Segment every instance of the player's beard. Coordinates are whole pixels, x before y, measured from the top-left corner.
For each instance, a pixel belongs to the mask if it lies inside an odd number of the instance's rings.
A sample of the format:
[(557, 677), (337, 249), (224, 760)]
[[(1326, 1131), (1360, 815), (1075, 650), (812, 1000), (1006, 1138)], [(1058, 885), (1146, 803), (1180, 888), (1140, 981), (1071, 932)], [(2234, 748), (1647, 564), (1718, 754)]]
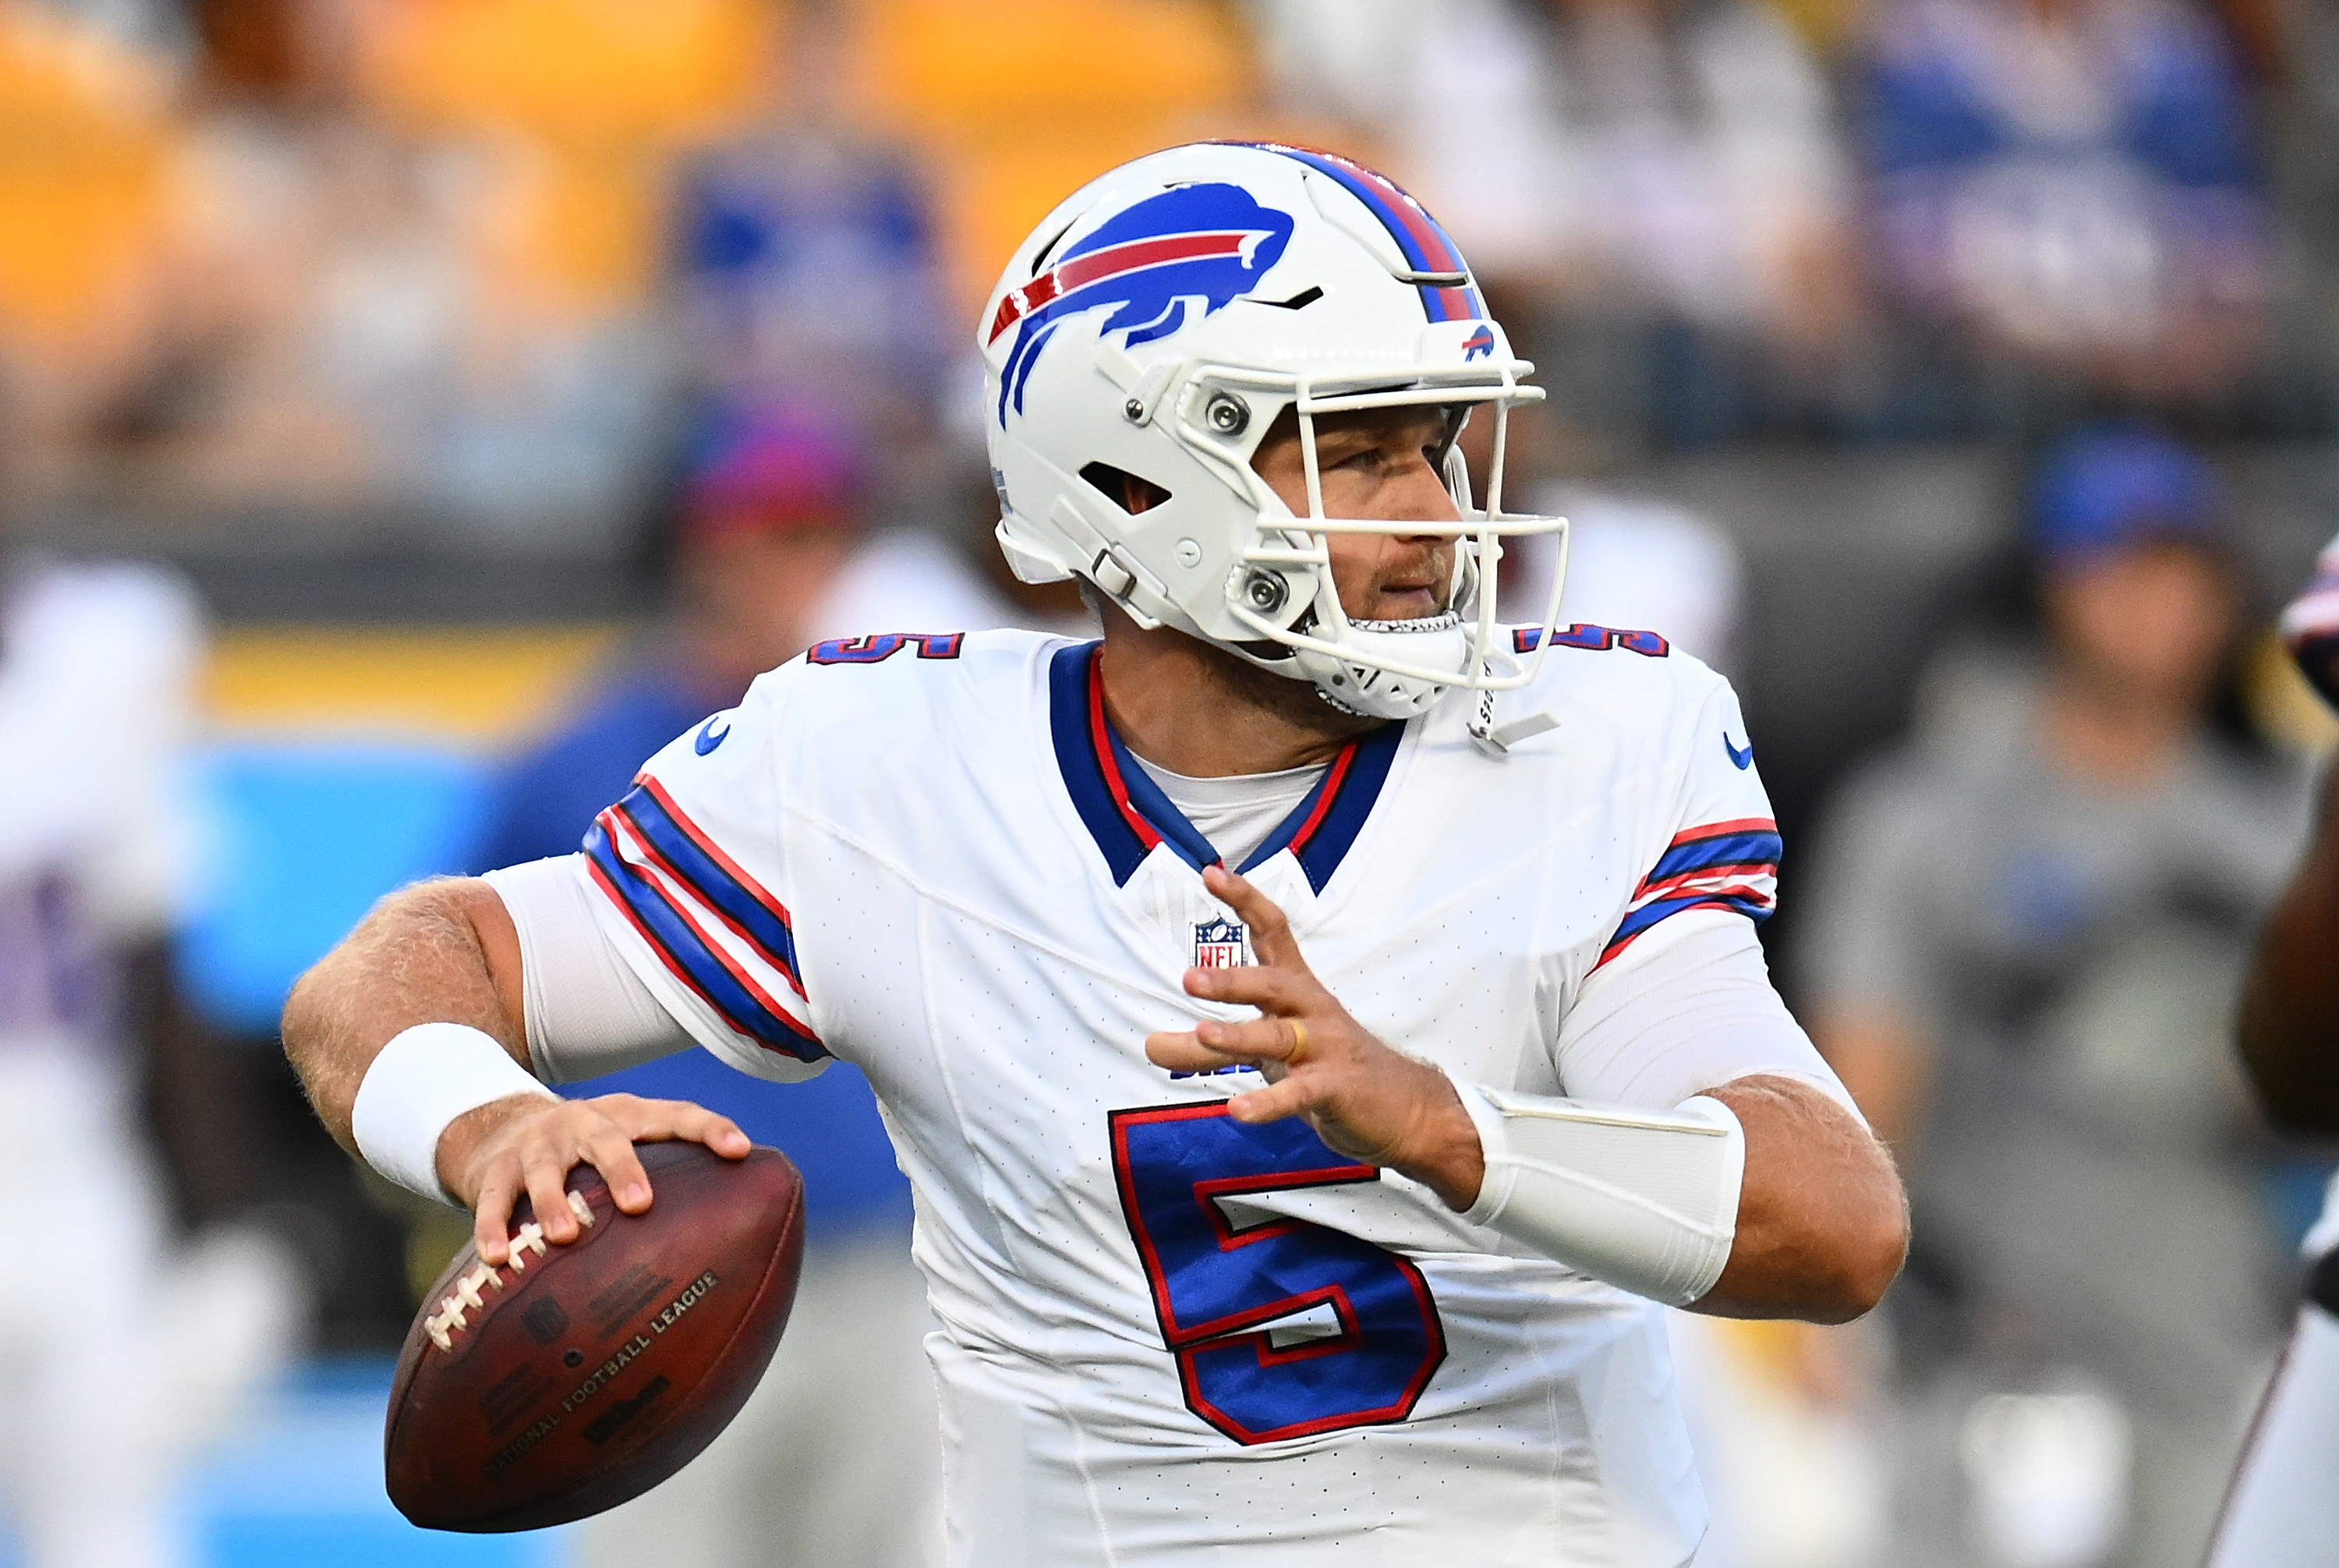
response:
[(1343, 742), (1378, 728), (1387, 721), (1337, 707), (1306, 677), (1278, 674), (1257, 666), (1219, 646), (1196, 639), (1204, 652), (1203, 666), (1206, 676), (1219, 691), (1300, 730), (1336, 742)]
[[(1250, 662), (1217, 645), (1196, 639), (1205, 651), (1204, 669), (1219, 689), (1304, 731), (1342, 743), (1381, 726), (1387, 720), (1348, 710), (1302, 675), (1278, 673)], [(1429, 566), (1434, 597), (1431, 607), (1415, 619), (1429, 619), (1447, 614), (1451, 601), (1453, 545), (1429, 547), (1427, 562), (1380, 563), (1380, 577), (1408, 575), (1402, 567)], [(1369, 621), (1350, 612), (1352, 621), (1369, 625)], [(1344, 609), (1350, 595), (1343, 591)], [(1263, 644), (1262, 652), (1275, 651)]]

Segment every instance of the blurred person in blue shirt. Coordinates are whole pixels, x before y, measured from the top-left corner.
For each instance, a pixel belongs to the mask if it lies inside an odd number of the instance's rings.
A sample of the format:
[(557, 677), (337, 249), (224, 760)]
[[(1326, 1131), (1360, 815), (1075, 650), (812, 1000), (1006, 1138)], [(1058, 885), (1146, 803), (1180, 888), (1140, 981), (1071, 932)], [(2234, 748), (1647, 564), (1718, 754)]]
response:
[[(783, 1085), (745, 1078), (696, 1049), (562, 1090), (574, 1097), (625, 1091), (706, 1104), (733, 1118), (755, 1140), (786, 1150), (805, 1175), (811, 1246), (786, 1346), (746, 1410), (700, 1460), (653, 1493), (581, 1528), (577, 1552), (586, 1567), (679, 1555), (709, 1568), (784, 1562), (887, 1564), (923, 1563), (939, 1543), (937, 1422), (920, 1340), (927, 1326), (923, 1287), (908, 1256), (909, 1198), (865, 1078), (841, 1063), (808, 1082)], [(606, 676), (561, 727), (507, 770), (473, 864), (485, 868), (573, 852), (599, 811), (624, 794), (646, 757), (739, 699), (755, 676), (789, 660), (832, 626), (840, 595), (871, 610), (871, 589), (853, 590), (871, 482), (865, 453), (840, 422), (802, 404), (721, 405), (706, 417), (679, 497), (671, 561), (674, 606), (665, 625)]]
[(2015, 358), (2095, 386), (2154, 400), (2212, 394), (2233, 380), (2259, 346), (2270, 276), (2269, 220), (2253, 152), (2248, 104), (2232, 52), (2213, 21), (2183, 0), (1904, 0), (1885, 13), (1867, 60), (1862, 137), (1871, 176), (1877, 262), (1892, 290), (1910, 306), (1988, 355)]
[(755, 676), (794, 656), (814, 640), (817, 618), (864, 525), (870, 476), (862, 449), (843, 425), (805, 404), (725, 402), (705, 412), (695, 433), (673, 513), (668, 567), (673, 609), (664, 623), (625, 656), (555, 732), (508, 770), (476, 863), (496, 866), (572, 851), (597, 812), (626, 792), (640, 762), (709, 714), (735, 704)]
[(1909, 1277), (1890, 1298), (1909, 1366), (1900, 1563), (2058, 1563), (2180, 1568), (2197, 1563), (2239, 1434), (2244, 1399), (2273, 1340), (2278, 1252), (2258, 1185), (2255, 1129), (2222, 1043), (2244, 950), (2287, 868), (2304, 817), (2298, 779), (2217, 740), (2209, 714), (2242, 615), (2241, 586), (2222, 489), (2200, 456), (2147, 429), (2124, 426), (2088, 430), (2051, 453), (2030, 490), (2028, 540), (2040, 636), (2031, 648), (1996, 639), (1944, 656), (1911, 741), (1852, 780), (1835, 801), (1807, 881), (1798, 952), (1814, 1037), (1907, 1170), (1914, 1240)]

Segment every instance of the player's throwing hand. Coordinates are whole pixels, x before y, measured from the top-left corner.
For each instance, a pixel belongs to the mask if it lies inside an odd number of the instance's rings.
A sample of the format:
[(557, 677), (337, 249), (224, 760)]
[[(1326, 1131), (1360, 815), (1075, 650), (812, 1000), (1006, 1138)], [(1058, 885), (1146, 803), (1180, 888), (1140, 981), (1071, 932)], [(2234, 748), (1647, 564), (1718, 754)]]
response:
[(616, 1094), (579, 1101), (520, 1096), (479, 1107), (450, 1125), (439, 1146), (439, 1167), (449, 1190), (474, 1208), (474, 1238), (482, 1262), (499, 1267), (506, 1260), (509, 1216), (520, 1193), (528, 1193), (548, 1241), (564, 1244), (576, 1239), (579, 1229), (561, 1196), (568, 1171), (583, 1163), (599, 1170), (620, 1212), (640, 1215), (652, 1205), (652, 1188), (633, 1145), (677, 1139), (699, 1142), (728, 1160), (745, 1158), (751, 1142), (731, 1119), (690, 1102)]
[(1431, 1187), (1450, 1208), (1461, 1212), (1474, 1203), (1485, 1171), (1478, 1136), (1445, 1073), (1389, 1047), (1363, 1028), (1310, 971), (1281, 909), (1241, 876), (1216, 864), (1202, 873), (1206, 887), (1246, 922), (1258, 962), (1249, 966), (1189, 969), (1183, 980), (1187, 992), (1200, 999), (1258, 1008), (1262, 1017), (1240, 1023), (1205, 1020), (1189, 1031), (1157, 1031), (1145, 1043), (1149, 1060), (1171, 1070), (1202, 1070), (1240, 1063), (1258, 1065), (1270, 1086), (1232, 1098), (1228, 1112), (1238, 1120), (1258, 1124), (1299, 1114), (1333, 1149), (1366, 1163), (1390, 1167)]

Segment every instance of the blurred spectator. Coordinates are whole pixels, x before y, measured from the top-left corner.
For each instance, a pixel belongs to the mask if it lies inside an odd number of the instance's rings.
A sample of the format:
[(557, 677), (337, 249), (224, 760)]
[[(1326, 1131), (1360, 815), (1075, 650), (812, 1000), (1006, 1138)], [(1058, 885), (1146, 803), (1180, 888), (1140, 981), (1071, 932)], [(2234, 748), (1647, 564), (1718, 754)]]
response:
[(66, 501), (116, 503), (286, 532), (312, 548), (321, 536), (379, 547), (385, 533), (473, 535), (498, 547), (613, 555), (651, 478), (670, 365), (651, 326), (672, 166), (685, 152), (734, 131), (766, 94), (784, 8), (758, 0), (685, 0), (643, 8), (588, 0), (0, 0), (0, 87), (12, 147), (34, 151), (0, 165), (0, 370), (26, 366), (28, 420), (55, 455), (43, 485)]
[(1902, 0), (1882, 18), (1867, 69), (1863, 137), (1871, 174), (1878, 262), (1893, 291), (1919, 313), (1983, 358), (2009, 359), (2099, 390), (2162, 402), (2200, 399), (2228, 389), (2259, 348), (2270, 269), (2270, 221), (2253, 154), (2249, 105), (2228, 46), (2213, 22), (2185, 0)]
[[(586, 1526), (578, 1548), (583, 1563), (620, 1563), (680, 1552), (714, 1568), (782, 1561), (913, 1565), (939, 1548), (937, 1420), (920, 1339), (928, 1326), (922, 1286), (908, 1258), (908, 1196), (865, 1080), (841, 1063), (808, 1083), (783, 1086), (745, 1078), (696, 1049), (567, 1090), (693, 1099), (734, 1117), (755, 1140), (786, 1149), (805, 1172), (813, 1245), (785, 1348), (745, 1412), (704, 1457), (654, 1493)], [(873, 474), (843, 410), (768, 404), (722, 406), (707, 420), (682, 487), (673, 552), (674, 611), (666, 626), (603, 684), (565, 726), (508, 772), (475, 864), (481, 869), (573, 852), (597, 812), (623, 794), (644, 759), (740, 697), (754, 676), (788, 660), (822, 635), (883, 629), (961, 629), (964, 613), (985, 606), (940, 545), (863, 542)]]
[(572, 852), (597, 813), (624, 794), (639, 763), (711, 713), (736, 703), (755, 676), (799, 654), (821, 631), (823, 608), (865, 524), (868, 465), (844, 422), (803, 408), (728, 405), (710, 413), (697, 435), (678, 505), (671, 567), (674, 613), (650, 641), (605, 678), (582, 708), (508, 774), (478, 860), (482, 869)]
[(727, 94), (690, 54), (697, 33), (726, 40), (712, 2), (657, 9), (616, 41), (607, 8), (569, 1), (364, 6), (349, 0), (208, 0), (192, 7), (204, 50), (184, 156), (183, 303), (155, 419), (176, 442), (178, 478), (214, 508), (289, 504), (342, 526), (392, 511), (481, 529), (507, 540), (607, 546), (648, 470), (664, 366), (649, 342), (648, 296), (658, 212), (643, 192), (660, 150), (720, 122)]
[(1454, 233), (1528, 354), (1542, 363), (1563, 418), (1579, 430), (1629, 449), (1647, 433), (1674, 443), (1736, 433), (1764, 378), (1794, 380), (1839, 353), (1859, 314), (1857, 276), (1847, 229), (1847, 181), (1825, 82), (1797, 35), (1761, 0), (1464, 0), (1426, 14), (1402, 0), (1253, 0), (1267, 57), (1287, 99), (1352, 125)]
[(299, 1341), (301, 1293), (281, 1250), (257, 1234), (215, 1235), (184, 1260), (173, 1256), (171, 1194), (140, 1108), (142, 1090), (155, 1093), (185, 1208), (210, 1218), (239, 1195), (229, 1128), (208, 1122), (221, 1105), (169, 995), (164, 936), (183, 899), (192, 843), (179, 800), (202, 631), (191, 593), (171, 574), (141, 567), (18, 561), (0, 579), (0, 754), (11, 759), (3, 795), (12, 828), (0, 850), (0, 1159), (13, 1198), (0, 1216), (0, 1399), (11, 1415), (0, 1435), (0, 1514), (17, 1534), (27, 1568), (151, 1568), (177, 1560), (173, 1495), (187, 1445)]
[(2226, 1007), (2248, 934), (2281, 880), (2301, 822), (2296, 781), (2263, 773), (2213, 742), (2205, 715), (2236, 627), (2240, 590), (2217, 482), (2192, 452), (2139, 429), (2086, 433), (2053, 455), (2029, 500), (2044, 637), (2036, 654), (1974, 662), (1938, 679), (1937, 699), (1912, 742), (1845, 788), (1815, 859), (1800, 950), (1812, 1031), (1878, 1129), (1900, 1149), (1911, 1193), (1916, 1251), (1893, 1299), (1913, 1402), (1904, 1453), (1902, 1563), (2180, 1565), (2197, 1562), (2238, 1434), (2241, 1399), (2271, 1341), (2276, 1247), (2256, 1188), (2249, 1119), (2222, 1049)]

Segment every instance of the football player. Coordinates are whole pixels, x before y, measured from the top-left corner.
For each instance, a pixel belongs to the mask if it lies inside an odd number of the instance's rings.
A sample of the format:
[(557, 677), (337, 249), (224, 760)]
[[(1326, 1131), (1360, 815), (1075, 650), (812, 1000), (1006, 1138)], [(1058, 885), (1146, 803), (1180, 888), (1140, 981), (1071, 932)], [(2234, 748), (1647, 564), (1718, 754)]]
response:
[[(1778, 840), (1738, 706), (1724, 681), (1650, 633), (1577, 626), (1498, 626), (1492, 611), (1501, 538), (1564, 526), (1501, 510), (1504, 423), (1533, 392), (1446, 233), (1395, 184), (1347, 159), (1283, 146), (1210, 143), (1158, 153), (1102, 176), (1051, 213), (1015, 256), (978, 323), (1002, 550), (1026, 579), (1081, 578), (1101, 609), (1100, 642), (1014, 633), (871, 636), (821, 644), (656, 755), (575, 854), (394, 894), (295, 990), (284, 1038), (328, 1126), (393, 1180), (472, 1207), (483, 1257), (499, 1260), (515, 1196), (530, 1192), (558, 1241), (574, 1232), (551, 1198), (573, 1164), (597, 1166), (629, 1212), (652, 1202), (632, 1141), (681, 1137), (741, 1155), (738, 1129), (688, 1103), (555, 1100), (541, 1087), (698, 1041), (750, 1073), (792, 1079), (843, 1056), (876, 1086), (917, 1199), (916, 1251), (942, 1329), (928, 1341), (943, 1406), (949, 1557), (956, 1563), (1686, 1563), (1703, 1524), (1657, 1306), (1840, 1321), (1874, 1305), (1904, 1252), (1903, 1199), (1890, 1161), (1770, 986), (1752, 925), (1773, 903)], [(1496, 425), (1486, 507), (1472, 507), (1454, 437), (1480, 407)]]
[[(2290, 1341), (2265, 1395), (2218, 1527), (2210, 1568), (2330, 1568), (2339, 1557), (2339, 1178), (2334, 1178), (2323, 1215), (2304, 1241), (2307, 1277)], [(2236, 1032), (2243, 1062), (2271, 1122), (2288, 1133), (2322, 1139), (2339, 1132), (2339, 766), (2326, 779), (2316, 836), (2262, 932), (2242, 995)], [(2284, 615), (2283, 638), (2303, 672), (2326, 701), (2339, 708), (2339, 537), (2322, 555), (2314, 581)]]

